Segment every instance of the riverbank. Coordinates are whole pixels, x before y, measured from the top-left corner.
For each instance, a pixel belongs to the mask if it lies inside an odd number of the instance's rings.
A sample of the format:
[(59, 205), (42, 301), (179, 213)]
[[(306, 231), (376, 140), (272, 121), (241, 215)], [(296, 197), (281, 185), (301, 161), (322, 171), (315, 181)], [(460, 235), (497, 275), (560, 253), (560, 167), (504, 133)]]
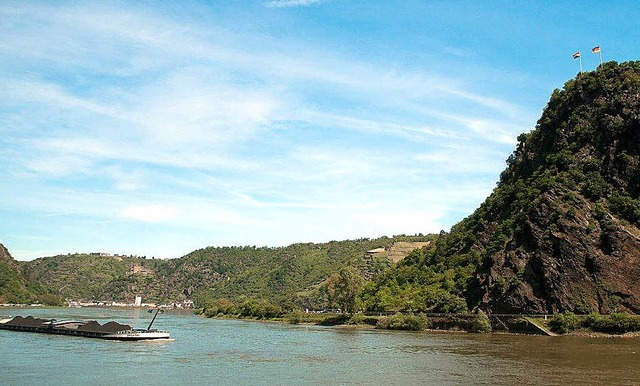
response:
[(430, 316), (423, 314), (406, 314), (398, 313), (390, 315), (367, 315), (360, 313), (353, 314), (335, 313), (307, 313), (300, 311), (294, 311), (287, 314), (273, 317), (260, 317), (222, 314), (212, 315), (207, 315), (200, 311), (195, 314), (222, 319), (232, 319), (265, 322), (326, 326), (346, 328), (361, 329), (396, 330), (415, 331), (467, 332), (487, 332), (496, 331), (533, 334), (537, 332), (535, 328), (527, 327), (527, 323), (523, 321), (500, 321), (494, 329), (489, 317), (483, 313), (475, 314), (457, 314)]
[[(481, 312), (470, 314), (409, 314), (377, 315), (329, 313), (308, 313), (300, 311), (294, 311), (287, 314), (268, 318), (260, 317), (218, 314), (210, 317), (265, 322), (327, 326), (354, 329), (402, 330), (411, 331), (448, 332), (522, 334), (533, 335), (591, 337), (607, 337), (640, 338), (640, 319), (634, 315), (621, 316), (620, 314), (604, 315), (586, 315), (558, 314), (551, 316), (487, 315)], [(567, 328), (567, 318), (573, 322)]]
[[(273, 323), (327, 326), (354, 329), (405, 330), (409, 331), (490, 333), (565, 336), (597, 338), (603, 337), (640, 338), (640, 318), (635, 315), (622, 314), (600, 315), (596, 314), (580, 315), (565, 313), (543, 316), (507, 315), (487, 315), (483, 313), (451, 314), (416, 314), (368, 315), (361, 313), (350, 314), (340, 313), (316, 313), (297, 310), (284, 314), (265, 316), (245, 316), (238, 314), (229, 314), (219, 313), (215, 315), (205, 313), (201, 308), (192, 311), (197, 315), (221, 319), (240, 320)], [(3, 307), (4, 310), (55, 309), (60, 307), (43, 306), (45, 307)], [(185, 313), (192, 310), (175, 309), (171, 312)], [(98, 307), (103, 310), (110, 307)], [(114, 310), (123, 309), (115, 306)]]

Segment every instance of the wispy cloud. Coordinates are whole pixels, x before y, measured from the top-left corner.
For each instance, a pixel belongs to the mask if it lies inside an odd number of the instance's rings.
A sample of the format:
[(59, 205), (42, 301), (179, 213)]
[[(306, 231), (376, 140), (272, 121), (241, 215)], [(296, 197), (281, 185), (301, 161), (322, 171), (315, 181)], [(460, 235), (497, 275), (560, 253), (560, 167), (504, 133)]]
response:
[[(243, 243), (243, 236), (268, 244), (408, 232), (430, 232), (448, 226), (450, 213), (465, 205), (472, 206), (491, 188), (486, 176), (498, 175), (502, 160), (501, 150), (510, 148), (516, 135), (527, 128), (526, 109), (491, 92), (480, 92), (470, 83), (453, 77), (336, 52), (327, 47), (310, 45), (294, 36), (285, 38), (221, 27), (214, 18), (206, 24), (137, 9), (134, 5), (114, 7), (105, 4), (64, 7), (29, 4), (0, 7), (0, 18), (9, 19), (0, 48), (0, 109), (4, 137), (0, 152), (12, 158), (5, 171), (15, 179), (0, 195), (0, 208), (23, 208), (61, 218), (80, 217), (128, 229), (142, 223), (157, 232), (173, 230), (192, 242)], [(320, 1), (270, 1), (268, 7), (310, 6)], [(478, 150), (478, 143), (491, 147), (491, 151)], [(22, 195), (16, 186), (32, 191)], [(372, 221), (380, 215), (388, 220)]]
[(172, 207), (161, 205), (152, 205), (132, 206), (128, 206), (121, 211), (122, 218), (145, 222), (167, 222), (175, 219), (179, 215), (179, 211)]

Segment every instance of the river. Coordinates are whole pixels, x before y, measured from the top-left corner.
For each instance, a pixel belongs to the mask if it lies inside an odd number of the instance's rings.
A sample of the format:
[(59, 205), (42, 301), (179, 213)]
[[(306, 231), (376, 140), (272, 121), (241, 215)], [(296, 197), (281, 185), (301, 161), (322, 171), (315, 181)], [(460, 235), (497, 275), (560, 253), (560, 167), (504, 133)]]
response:
[[(123, 342), (16, 332), (0, 330), (0, 384), (5, 385), (205, 385), (304, 384), (327, 385), (395, 384), (399, 385), (498, 384), (640, 384), (640, 339), (535, 336), (491, 334), (394, 332), (209, 319), (194, 316), (188, 312), (168, 312), (159, 315), (154, 327), (171, 331), (175, 341), (161, 342)], [(130, 324), (135, 327), (146, 327), (152, 316), (142, 309), (0, 309), (0, 317), (20, 315), (64, 319), (94, 319), (102, 323), (111, 320)]]

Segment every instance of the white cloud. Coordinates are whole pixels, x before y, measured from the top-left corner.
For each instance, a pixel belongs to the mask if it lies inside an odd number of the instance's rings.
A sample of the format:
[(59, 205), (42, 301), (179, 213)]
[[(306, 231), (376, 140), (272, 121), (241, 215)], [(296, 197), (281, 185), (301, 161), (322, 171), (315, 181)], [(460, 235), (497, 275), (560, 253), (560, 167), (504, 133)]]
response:
[(175, 208), (158, 204), (151, 204), (149, 205), (135, 205), (124, 208), (121, 212), (121, 216), (126, 219), (144, 222), (156, 223), (163, 222), (168, 222), (174, 220), (179, 215), (179, 211)]
[(142, 190), (148, 187), (146, 179), (146, 173), (140, 168), (136, 168), (132, 170), (126, 170), (120, 166), (113, 166), (104, 168), (104, 172), (112, 179), (114, 188), (119, 191), (130, 191), (130, 192)]
[(0, 97), (6, 100), (17, 100), (21, 102), (34, 103), (52, 108), (83, 110), (92, 113), (118, 118), (127, 117), (110, 107), (101, 103), (96, 103), (86, 99), (75, 97), (67, 91), (61, 86), (47, 81), (25, 80), (5, 80), (4, 86), (0, 92)]
[(34, 156), (25, 162), (25, 167), (29, 172), (45, 176), (49, 178), (55, 178), (68, 176), (76, 174), (84, 174), (91, 173), (92, 171), (93, 162), (89, 159), (68, 154), (54, 155), (49, 154), (44, 157)]
[(432, 139), (434, 137), (441, 137), (462, 139), (462, 137), (454, 133), (445, 131), (445, 130), (427, 125), (406, 125), (378, 120), (373, 120), (335, 114), (312, 111), (305, 111), (298, 113), (297, 118), (303, 121), (329, 127), (337, 127), (349, 130), (359, 131), (365, 133), (378, 133), (389, 134), (405, 138), (413, 141), (422, 142)]
[(142, 91), (137, 96), (141, 103), (133, 106), (133, 113), (146, 138), (153, 142), (170, 143), (179, 146), (186, 144), (217, 145), (245, 139), (262, 126), (270, 122), (277, 104), (276, 98), (265, 91), (227, 84), (221, 81), (212, 81), (208, 70), (202, 70), (196, 74), (175, 74), (158, 86), (152, 86)]

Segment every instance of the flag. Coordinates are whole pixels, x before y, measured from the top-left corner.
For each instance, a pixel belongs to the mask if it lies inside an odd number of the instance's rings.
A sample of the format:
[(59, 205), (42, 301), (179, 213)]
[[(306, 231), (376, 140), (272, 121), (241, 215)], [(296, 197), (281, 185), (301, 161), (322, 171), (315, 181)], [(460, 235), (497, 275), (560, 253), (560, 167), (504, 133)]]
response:
[(599, 46), (594, 47), (591, 51), (593, 52), (591, 53), (597, 53), (601, 52), (601, 50)]
[(577, 52), (572, 55), (574, 59), (579, 58), (581, 55), (579, 51)]

